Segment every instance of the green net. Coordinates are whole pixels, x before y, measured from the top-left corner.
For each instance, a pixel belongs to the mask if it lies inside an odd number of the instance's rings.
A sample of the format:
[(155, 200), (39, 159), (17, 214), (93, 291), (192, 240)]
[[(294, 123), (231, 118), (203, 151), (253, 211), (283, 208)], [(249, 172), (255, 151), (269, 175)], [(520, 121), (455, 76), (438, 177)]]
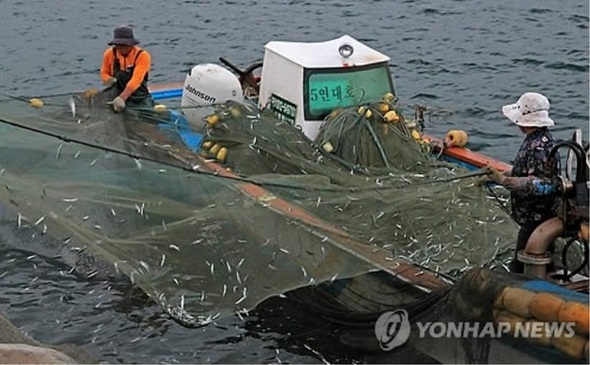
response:
[[(90, 99), (81, 95), (45, 97), (42, 108), (31, 107), (27, 100), (10, 98), (0, 102), (0, 161), (2, 186), (0, 200), (17, 212), (19, 225), (34, 227), (103, 262), (93, 270), (122, 272), (185, 326), (201, 326), (230, 313), (244, 314), (265, 299), (300, 287), (315, 286), (329, 292), (337, 284), (374, 274), (399, 275), (399, 262), (410, 263), (452, 279), (471, 267), (499, 267), (509, 258), (517, 228), (503, 209), (487, 197), (485, 188), (477, 185), (473, 173), (435, 159), (428, 146), (415, 138), (416, 127), (397, 108), (397, 119), (380, 112), (379, 102), (343, 110), (331, 115), (316, 142), (308, 140), (300, 131), (249, 104), (229, 103), (203, 108), (203, 116), (216, 114), (217, 123), (187, 122), (180, 113), (129, 108), (124, 114), (114, 114), (102, 93)], [(192, 146), (188, 142), (201, 134), (205, 140)], [(406, 290), (390, 281), (388, 291)], [(391, 296), (375, 300), (387, 306)], [(361, 283), (356, 291), (366, 290)]]

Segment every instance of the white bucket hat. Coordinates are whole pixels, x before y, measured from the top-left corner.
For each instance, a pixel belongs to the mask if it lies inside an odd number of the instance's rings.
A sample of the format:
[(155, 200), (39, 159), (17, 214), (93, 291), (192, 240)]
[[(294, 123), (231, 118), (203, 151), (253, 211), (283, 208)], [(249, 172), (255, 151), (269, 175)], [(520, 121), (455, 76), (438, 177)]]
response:
[(503, 106), (502, 111), (504, 115), (518, 126), (529, 127), (549, 127), (554, 126), (554, 121), (549, 116), (550, 103), (544, 95), (538, 93), (528, 92), (522, 95), (515, 104), (511, 104)]

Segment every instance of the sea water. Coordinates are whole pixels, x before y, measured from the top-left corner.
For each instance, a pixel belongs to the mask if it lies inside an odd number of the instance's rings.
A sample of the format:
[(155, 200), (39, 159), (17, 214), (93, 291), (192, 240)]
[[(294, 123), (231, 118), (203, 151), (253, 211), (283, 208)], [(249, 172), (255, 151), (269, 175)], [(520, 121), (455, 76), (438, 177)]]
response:
[[(554, 133), (557, 139), (569, 139), (575, 128), (582, 128), (587, 139), (589, 118), (588, 1), (510, 0), (489, 1), (433, 0), (328, 0), (320, 1), (298, 0), (255, 1), (247, 0), (174, 0), (158, 3), (152, 1), (72, 0), (0, 0), (0, 50), (0, 92), (13, 95), (47, 95), (100, 86), (98, 74), (101, 58), (115, 26), (131, 23), (142, 46), (152, 54), (151, 84), (183, 81), (187, 72), (197, 63), (217, 63), (222, 56), (242, 68), (262, 59), (265, 44), (272, 40), (299, 41), (322, 41), (348, 34), (391, 57), (396, 92), (402, 103), (427, 105), (426, 128), (430, 134), (442, 135), (450, 129), (464, 129), (470, 136), (469, 147), (510, 163), (523, 137), (501, 113), (502, 105), (515, 102), (521, 94), (530, 90), (545, 94), (551, 102), (551, 115), (556, 123)], [(285, 299), (275, 298), (262, 304), (245, 322), (234, 316), (202, 329), (186, 329), (171, 321), (154, 302), (135, 288), (123, 284), (82, 280), (69, 272), (69, 268), (57, 259), (32, 255), (26, 249), (43, 243), (15, 229), (15, 215), (3, 210), (0, 228), (0, 292), (0, 310), (35, 339), (52, 344), (68, 342), (82, 346), (103, 361), (111, 362), (256, 363), (280, 362), (311, 363), (372, 361), (337, 342), (333, 326)], [(409, 357), (387, 361), (413, 361)]]

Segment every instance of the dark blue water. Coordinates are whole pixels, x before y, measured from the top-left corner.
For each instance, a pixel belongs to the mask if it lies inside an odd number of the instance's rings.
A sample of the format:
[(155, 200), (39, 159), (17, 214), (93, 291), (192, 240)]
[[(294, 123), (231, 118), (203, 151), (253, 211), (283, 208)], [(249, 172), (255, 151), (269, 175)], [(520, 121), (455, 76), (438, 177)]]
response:
[[(153, 60), (152, 83), (183, 81), (186, 72), (196, 64), (217, 61), (220, 55), (243, 67), (262, 58), (264, 44), (270, 40), (320, 41), (348, 34), (392, 57), (396, 91), (402, 102), (425, 104), (433, 111), (426, 127), (431, 134), (443, 135), (449, 129), (463, 128), (470, 134), (470, 148), (509, 162), (523, 138), (515, 127), (500, 113), (502, 105), (515, 102), (524, 91), (543, 92), (551, 100), (551, 114), (556, 123), (554, 134), (561, 139), (569, 138), (575, 128), (582, 128), (587, 140), (589, 127), (589, 6), (587, 1), (525, 0), (513, 1), (453, 0), (363, 1), (350, 0), (313, 2), (300, 0), (252, 1), (142, 1), (0, 0), (0, 92), (16, 95), (45, 95), (99, 86), (98, 70), (103, 52), (115, 26), (125, 23), (133, 24), (142, 46), (151, 52)], [(244, 323), (237, 316), (200, 330), (187, 330), (170, 321), (158, 307), (131, 287), (109, 283), (82, 281), (67, 272), (69, 268), (57, 261), (16, 250), (36, 242), (14, 234), (14, 216), (6, 216), (0, 228), (1, 280), (0, 310), (35, 338), (50, 343), (72, 342), (83, 346), (106, 362), (295, 362), (304, 363), (349, 362), (371, 361), (334, 341), (331, 327), (280, 297), (266, 303)]]

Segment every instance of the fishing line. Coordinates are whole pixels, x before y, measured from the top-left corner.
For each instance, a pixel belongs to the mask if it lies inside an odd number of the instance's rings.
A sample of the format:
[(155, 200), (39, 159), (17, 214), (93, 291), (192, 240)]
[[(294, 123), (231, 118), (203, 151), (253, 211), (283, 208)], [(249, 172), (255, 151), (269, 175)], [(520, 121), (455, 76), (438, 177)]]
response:
[(8, 98), (12, 100), (22, 101), (28, 103), (29, 103), (30, 98), (20, 97), (15, 96), (8, 94), (0, 92), (0, 95)]
[[(4, 100), (0, 100), (3, 101), (14, 100), (22, 102), (27, 104), (31, 104), (31, 100), (34, 99), (38, 99), (42, 101), (41, 98), (43, 97), (31, 97), (19, 96), (15, 96), (0, 92), (0, 96), (4, 96), (10, 99)], [(69, 105), (65, 104), (59, 104), (47, 103), (43, 102), (42, 106), (54, 106), (65, 107), (69, 107)], [(69, 94), (63, 94), (60, 96), (74, 95), (71, 93), (67, 93)], [(33, 106), (31, 105), (31, 107), (35, 107)]]
[[(191, 173), (201, 174), (213, 177), (253, 184), (259, 186), (269, 186), (293, 189), (321, 191), (338, 191), (355, 192), (371, 190), (378, 190), (397, 189), (397, 186), (378, 186), (351, 187), (335, 186), (331, 187), (302, 185), (278, 182), (260, 181), (255, 179), (242, 177), (235, 175), (221, 175), (217, 172), (211, 171), (207, 171), (199, 169), (200, 165), (183, 166), (141, 155), (131, 152), (76, 139), (33, 127), (19, 124), (2, 118), (0, 118), (0, 122), (19, 128), (44, 135), (61, 140), (68, 143), (77, 143), (89, 147), (109, 152), (127, 156), (137, 160), (147, 161), (182, 170)], [(188, 164), (185, 160), (181, 162)], [(462, 178), (463, 177), (457, 177), (453, 179)]]
[[(332, 187), (303, 185), (275, 182), (256, 181), (255, 179), (242, 177), (234, 175), (220, 175), (216, 172), (205, 171), (199, 169), (199, 165), (183, 166), (141, 155), (131, 152), (68, 137), (59, 134), (28, 126), (0, 118), (0, 122), (19, 128), (51, 137), (70, 143), (77, 143), (89, 147), (130, 157), (134, 159), (148, 161), (189, 172), (194, 173), (202, 174), (214, 177), (219, 177), (231, 180), (249, 183), (260, 186), (272, 186), (282, 188), (322, 191), (344, 191), (351, 192), (371, 190), (384, 190), (398, 188), (395, 186), (379, 186), (350, 187), (336, 186)], [(418, 185), (449, 182), (460, 179), (484, 175), (487, 174), (479, 171), (477, 172), (463, 175), (447, 179), (418, 183)], [(150, 113), (149, 118), (157, 113), (154, 108), (138, 107), (130, 107), (128, 108), (130, 112)], [(367, 175), (369, 174), (358, 166), (356, 166), (346, 163), (344, 166), (354, 171)], [(22, 102), (29, 102), (28, 100), (2, 93), (0, 94)], [(152, 123), (156, 120), (165, 123), (178, 125), (169, 121), (156, 118), (152, 118)], [(335, 160), (340, 163), (345, 162), (328, 154), (327, 157)], [(204, 106), (187, 106), (186, 109), (193, 108), (200, 108)], [(321, 151), (321, 149), (314, 142), (314, 146)], [(184, 163), (189, 164), (186, 161), (178, 160)], [(68, 105), (61, 105), (65, 107)]]
[[(153, 158), (143, 156), (130, 152), (106, 146), (96, 144), (68, 137), (55, 133), (20, 124), (1, 118), (0, 119), (0, 123), (6, 124), (36, 133), (44, 135), (61, 140), (67, 143), (77, 143), (89, 147), (94, 148), (108, 152), (116, 153), (130, 157), (134, 159), (148, 161), (160, 164), (190, 172), (204, 174), (219, 177), (226, 177), (228, 176), (221, 176), (213, 172), (198, 170), (199, 165), (195, 165), (190, 168), (188, 167), (176, 165), (165, 161), (161, 161)], [(245, 181), (245, 179), (238, 177), (227, 177), (241, 181)]]
[(503, 210), (508, 214), (511, 215), (511, 211), (498, 195), (493, 191), (492, 187), (491, 185), (486, 183), (486, 186), (489, 192), (493, 197), (501, 208)]
[(167, 166), (173, 168), (180, 169), (187, 172), (201, 174), (213, 177), (220, 178), (242, 182), (249, 183), (260, 186), (273, 186), (294, 189), (324, 191), (347, 191), (366, 190), (369, 188), (376, 189), (379, 187), (367, 187), (363, 188), (345, 187), (315, 187), (311, 188), (305, 185), (289, 184), (286, 183), (258, 181), (254, 179), (241, 177), (236, 175), (219, 175), (219, 172), (199, 170), (200, 165), (183, 166), (145, 156), (141, 156), (134, 153), (114, 148), (80, 140), (68, 137), (55, 133), (20, 124), (1, 118), (0, 123), (8, 124), (12, 126), (58, 139), (68, 143), (77, 143), (89, 147), (109, 152), (127, 156), (137, 160), (147, 161)]
[(434, 180), (427, 183), (442, 183), (449, 182), (457, 180), (469, 178), (482, 176), (489, 175), (488, 171), (484, 169), (478, 169), (478, 170), (460, 175), (455, 177), (443, 179)]

